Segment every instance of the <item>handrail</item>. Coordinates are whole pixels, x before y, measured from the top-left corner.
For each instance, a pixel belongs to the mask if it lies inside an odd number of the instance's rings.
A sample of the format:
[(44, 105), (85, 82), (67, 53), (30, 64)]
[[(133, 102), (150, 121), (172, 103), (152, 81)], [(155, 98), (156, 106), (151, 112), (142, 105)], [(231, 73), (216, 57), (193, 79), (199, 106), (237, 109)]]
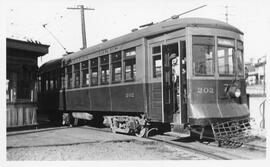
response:
[(266, 99), (264, 99), (259, 106), (259, 110), (262, 117), (262, 119), (260, 123), (260, 128), (266, 129), (265, 128), (265, 105)]

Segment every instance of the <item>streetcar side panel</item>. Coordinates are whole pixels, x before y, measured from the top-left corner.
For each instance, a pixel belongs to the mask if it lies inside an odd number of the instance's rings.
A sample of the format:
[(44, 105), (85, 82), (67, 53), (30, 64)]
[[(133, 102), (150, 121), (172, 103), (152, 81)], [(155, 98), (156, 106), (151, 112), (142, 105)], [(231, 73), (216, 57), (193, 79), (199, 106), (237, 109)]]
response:
[[(104, 115), (109, 115), (124, 113), (131, 113), (134, 115), (139, 115), (147, 112), (146, 88), (144, 71), (146, 70), (144, 68), (145, 64), (144, 59), (145, 57), (143, 47), (138, 41), (143, 41), (140, 38), (139, 40), (124, 44), (121, 46), (114, 46), (111, 48), (105, 49), (107, 54), (110, 58), (110, 72), (109, 76), (110, 80), (107, 84), (101, 84), (101, 66), (100, 57), (104, 55), (88, 55), (88, 59), (78, 60), (71, 60), (71, 65), (70, 63), (66, 66), (74, 66), (74, 64), (81, 63), (80, 61), (90, 61), (95, 58), (99, 58), (98, 67), (98, 84), (94, 86), (90, 85), (84, 87), (72, 88), (61, 91), (60, 96), (60, 102), (61, 100), (60, 108), (61, 110), (81, 112), (98, 112)], [(121, 81), (115, 82), (112, 81), (112, 66), (114, 62), (112, 62), (112, 55), (116, 52), (121, 52), (122, 60), (122, 72)], [(125, 50), (129, 50), (130, 48), (134, 48), (136, 52), (134, 75), (137, 75), (132, 79), (125, 79), (125, 68), (124, 63), (131, 62), (132, 56), (131, 57), (124, 56)], [(89, 71), (92, 71), (91, 67), (89, 67)], [(74, 67), (71, 68), (73, 69), (72, 73), (74, 73)], [(74, 86), (74, 82), (70, 85)], [(114, 51), (116, 47), (118, 50)], [(89, 82), (91, 84), (91, 77)], [(72, 64), (72, 61), (76, 62)], [(67, 76), (67, 70), (66, 73)]]

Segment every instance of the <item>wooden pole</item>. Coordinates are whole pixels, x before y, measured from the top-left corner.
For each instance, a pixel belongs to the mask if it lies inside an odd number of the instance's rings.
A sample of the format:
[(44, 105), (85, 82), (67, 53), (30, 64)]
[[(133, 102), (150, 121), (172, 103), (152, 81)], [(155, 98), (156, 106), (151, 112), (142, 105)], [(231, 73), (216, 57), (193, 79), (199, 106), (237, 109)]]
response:
[(87, 8), (83, 6), (85, 5), (77, 5), (77, 7), (69, 7), (66, 9), (71, 9), (80, 10), (81, 14), (81, 20), (82, 36), (82, 41), (83, 47), (80, 49), (84, 49), (87, 48), (86, 33), (85, 26), (85, 22), (84, 11), (87, 10), (96, 10), (93, 8)]

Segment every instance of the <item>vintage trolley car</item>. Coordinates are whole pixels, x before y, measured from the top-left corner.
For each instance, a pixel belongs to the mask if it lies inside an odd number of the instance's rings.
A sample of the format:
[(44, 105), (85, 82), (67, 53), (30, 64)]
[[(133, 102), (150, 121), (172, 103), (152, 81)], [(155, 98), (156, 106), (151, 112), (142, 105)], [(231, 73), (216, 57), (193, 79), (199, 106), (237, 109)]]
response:
[[(108, 119), (113, 132), (134, 133), (140, 136), (147, 134), (148, 128), (157, 125), (173, 124), (173, 126), (184, 125), (183, 127), (206, 127), (212, 124), (247, 119), (248, 123), (249, 113), (244, 74), (243, 47), (243, 33), (238, 29), (226, 23), (216, 20), (201, 18), (181, 18), (157, 23), (122, 36), (65, 56), (61, 59), (46, 63), (41, 68), (41, 93), (46, 107), (55, 104), (55, 113), (63, 113), (65, 119), (71, 116), (76, 119), (88, 119), (104, 117)], [(57, 89), (57, 99), (45, 100), (46, 90)], [(57, 64), (50, 71), (51, 63)], [(54, 77), (49, 77), (49, 73)]]

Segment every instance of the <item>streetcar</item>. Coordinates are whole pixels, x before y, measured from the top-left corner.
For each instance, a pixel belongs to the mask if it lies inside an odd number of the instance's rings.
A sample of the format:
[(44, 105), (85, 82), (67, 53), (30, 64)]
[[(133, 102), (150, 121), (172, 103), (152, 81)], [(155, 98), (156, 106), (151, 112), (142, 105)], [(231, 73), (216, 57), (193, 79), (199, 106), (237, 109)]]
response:
[[(108, 40), (96, 45), (77, 52), (65, 55), (60, 59), (46, 63), (40, 68), (41, 96), (40, 106), (51, 106), (50, 114), (62, 115), (62, 123), (76, 122), (81, 119), (88, 120), (95, 119), (101, 121), (105, 120), (110, 126), (113, 132), (132, 133), (141, 137), (145, 136), (153, 129), (157, 129), (169, 125), (173, 128), (178, 127), (182, 129), (199, 129), (202, 135), (205, 128), (229, 122), (228, 126), (246, 127), (241, 124), (249, 124), (250, 113), (248, 106), (248, 97), (246, 93), (244, 62), (243, 32), (233, 26), (221, 21), (205, 18), (181, 18), (150, 24), (146, 27), (135, 30), (127, 34), (114, 39)], [(50, 98), (47, 94), (53, 90), (56, 95), (57, 99)]]

